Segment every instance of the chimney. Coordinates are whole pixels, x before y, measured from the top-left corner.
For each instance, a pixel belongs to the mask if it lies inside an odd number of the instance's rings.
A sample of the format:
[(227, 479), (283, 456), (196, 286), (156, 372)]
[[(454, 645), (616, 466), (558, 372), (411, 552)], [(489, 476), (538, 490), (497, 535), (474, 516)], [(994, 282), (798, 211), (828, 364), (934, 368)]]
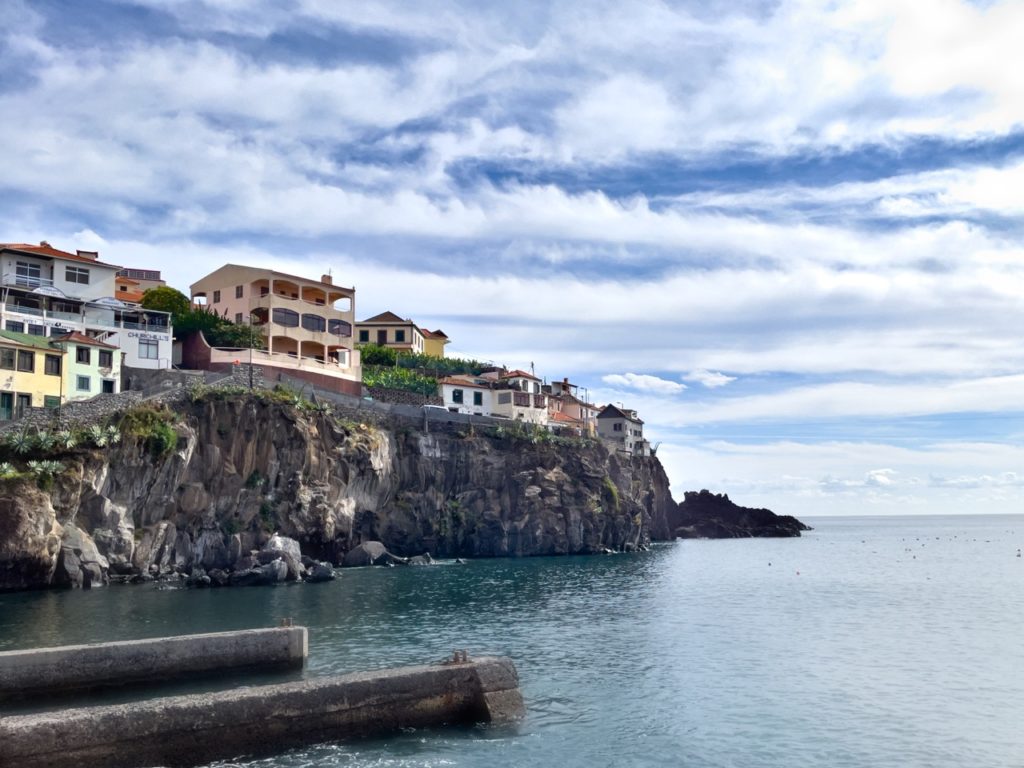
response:
[(79, 257), (94, 260), (98, 260), (99, 251), (86, 251), (78, 249), (77, 248), (76, 253)]
[(44, 240), (43, 240), (38, 244), (42, 247), (51, 247), (49, 242)]
[(329, 274), (324, 274), (321, 278), (321, 283), (328, 285), (333, 285), (332, 276)]

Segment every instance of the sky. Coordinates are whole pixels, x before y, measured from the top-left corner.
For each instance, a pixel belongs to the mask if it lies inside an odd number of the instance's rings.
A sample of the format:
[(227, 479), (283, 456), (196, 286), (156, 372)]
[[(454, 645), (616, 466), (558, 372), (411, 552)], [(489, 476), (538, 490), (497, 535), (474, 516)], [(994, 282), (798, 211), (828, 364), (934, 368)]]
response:
[(260, 265), (355, 286), (357, 319), (390, 310), (452, 337), (449, 351), (578, 383), (593, 400), (637, 409), (677, 494), (706, 487), (744, 504), (796, 515), (1021, 512), (1024, 495), (1024, 83), (1024, 2), (919, 0), (504, 3), (293, 0), (5, 0), (0, 6), (0, 242), (50, 242), (61, 249), (98, 249), (106, 262), (158, 270), (180, 290), (225, 262)]

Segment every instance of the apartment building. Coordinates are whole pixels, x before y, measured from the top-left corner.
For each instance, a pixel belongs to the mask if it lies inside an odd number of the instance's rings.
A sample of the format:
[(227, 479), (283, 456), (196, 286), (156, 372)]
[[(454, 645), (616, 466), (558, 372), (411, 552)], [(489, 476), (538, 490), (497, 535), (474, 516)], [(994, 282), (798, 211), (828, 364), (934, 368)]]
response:
[[(354, 350), (353, 335), (355, 289), (334, 285), (330, 275), (323, 275), (318, 281), (267, 269), (228, 264), (190, 285), (192, 301), (238, 324), (252, 324), (263, 336), (266, 350), (246, 350), (244, 355), (258, 365), (269, 366), (341, 391), (357, 394), (361, 393), (361, 371), (358, 351)], [(212, 349), (207, 363), (216, 368), (241, 360), (240, 350)]]
[(633, 455), (650, 455), (649, 443), (643, 437), (643, 422), (637, 415), (637, 411), (618, 407), (610, 404), (605, 406), (597, 416), (598, 432), (599, 437), (617, 450)]
[(170, 368), (172, 358), (172, 327), (169, 313), (143, 309), (116, 298), (116, 276), (121, 267), (100, 261), (98, 252), (79, 250), (73, 253), (60, 250), (43, 241), (39, 244), (0, 244), (0, 287), (3, 295), (0, 304), (0, 324), (4, 330), (36, 336), (55, 336), (77, 332), (122, 350), (125, 365), (142, 368)]

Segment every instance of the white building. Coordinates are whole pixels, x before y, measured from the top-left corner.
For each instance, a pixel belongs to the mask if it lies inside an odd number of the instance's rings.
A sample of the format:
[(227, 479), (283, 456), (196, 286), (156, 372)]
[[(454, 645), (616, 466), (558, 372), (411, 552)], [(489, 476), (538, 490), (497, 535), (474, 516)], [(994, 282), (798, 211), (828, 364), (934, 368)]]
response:
[(0, 244), (0, 285), (3, 295), (0, 304), (0, 322), (4, 329), (40, 336), (56, 336), (76, 331), (118, 348), (123, 352), (125, 365), (142, 368), (170, 368), (172, 358), (172, 329), (169, 314), (126, 304), (116, 298), (116, 277), (120, 267), (99, 261), (98, 252), (78, 251), (74, 254), (56, 249), (44, 241), (38, 245), (22, 244)]
[(516, 370), (511, 372), (490, 371), (477, 376), (459, 375), (446, 377), (439, 381), (439, 388), (445, 407), (454, 412), (501, 417), (544, 426), (548, 424), (547, 395), (542, 392), (540, 379), (523, 371)]

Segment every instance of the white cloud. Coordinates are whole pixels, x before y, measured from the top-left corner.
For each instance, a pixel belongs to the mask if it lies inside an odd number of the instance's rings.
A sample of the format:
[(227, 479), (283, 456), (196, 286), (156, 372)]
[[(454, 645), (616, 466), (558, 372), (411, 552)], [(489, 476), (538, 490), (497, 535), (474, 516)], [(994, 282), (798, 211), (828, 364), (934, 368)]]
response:
[(621, 387), (646, 392), (656, 393), (660, 395), (670, 395), (679, 393), (686, 389), (685, 385), (651, 375), (630, 373), (623, 374), (610, 374), (602, 377), (602, 381), (614, 387)]
[(683, 376), (684, 381), (700, 383), (707, 388), (716, 388), (724, 386), (731, 382), (736, 380), (736, 377), (732, 377), (719, 372), (712, 372), (705, 369), (696, 369)]

